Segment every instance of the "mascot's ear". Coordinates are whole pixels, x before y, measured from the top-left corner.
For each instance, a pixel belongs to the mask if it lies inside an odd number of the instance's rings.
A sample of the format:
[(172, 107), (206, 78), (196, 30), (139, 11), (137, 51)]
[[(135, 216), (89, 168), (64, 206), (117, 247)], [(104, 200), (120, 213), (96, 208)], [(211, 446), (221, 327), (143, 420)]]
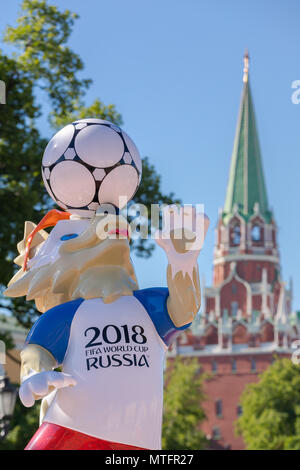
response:
[[(19, 254), (14, 260), (15, 264), (20, 265), (18, 266), (23, 266), (25, 254), (26, 247), (26, 243), (29, 235), (33, 232), (37, 225), (30, 221), (26, 221), (24, 227), (24, 234), (23, 238), (17, 245), (17, 247)], [(33, 239), (31, 245), (29, 253), (29, 258), (32, 258), (35, 254), (39, 245), (45, 241), (48, 237), (48, 233), (44, 230), (40, 230)]]

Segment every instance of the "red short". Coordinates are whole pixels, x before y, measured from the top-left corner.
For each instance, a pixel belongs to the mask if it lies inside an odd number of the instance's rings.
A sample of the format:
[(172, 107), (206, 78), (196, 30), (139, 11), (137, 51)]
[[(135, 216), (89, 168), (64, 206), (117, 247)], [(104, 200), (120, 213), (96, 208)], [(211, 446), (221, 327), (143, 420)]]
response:
[(142, 448), (131, 446), (124, 444), (107, 441), (90, 436), (55, 424), (44, 422), (39, 428), (26, 447), (25, 450), (145, 450)]

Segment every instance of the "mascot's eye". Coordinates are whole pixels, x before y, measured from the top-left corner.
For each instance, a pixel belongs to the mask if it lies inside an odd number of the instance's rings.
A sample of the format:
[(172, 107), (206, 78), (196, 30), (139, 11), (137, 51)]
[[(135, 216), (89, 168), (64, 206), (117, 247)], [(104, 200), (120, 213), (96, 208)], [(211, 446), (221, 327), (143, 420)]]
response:
[(61, 237), (60, 240), (64, 241), (74, 238), (78, 237), (78, 234), (74, 233), (72, 234), (66, 234)]

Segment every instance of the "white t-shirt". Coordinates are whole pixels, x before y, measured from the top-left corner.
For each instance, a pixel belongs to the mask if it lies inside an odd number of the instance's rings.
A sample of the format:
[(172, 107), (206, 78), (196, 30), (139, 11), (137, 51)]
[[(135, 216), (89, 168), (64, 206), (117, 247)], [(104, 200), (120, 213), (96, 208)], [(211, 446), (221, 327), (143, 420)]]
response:
[(74, 386), (58, 390), (45, 416), (44, 421), (57, 424), (105, 440), (150, 449), (160, 449), (163, 400), (163, 370), (165, 354), (170, 343), (183, 328), (176, 328), (168, 315), (166, 307), (167, 289), (147, 289), (134, 292), (134, 296), (124, 296), (112, 303), (106, 304), (100, 299), (85, 300), (81, 299), (63, 304), (43, 314), (33, 327), (26, 342), (41, 345), (51, 352), (62, 367), (62, 371), (73, 376), (78, 384)]

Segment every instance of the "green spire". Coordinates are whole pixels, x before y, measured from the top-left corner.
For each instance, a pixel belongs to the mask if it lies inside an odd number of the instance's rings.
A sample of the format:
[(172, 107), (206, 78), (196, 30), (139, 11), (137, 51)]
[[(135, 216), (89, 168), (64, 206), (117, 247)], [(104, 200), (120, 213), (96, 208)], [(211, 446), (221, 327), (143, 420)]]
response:
[(230, 172), (224, 208), (224, 217), (225, 221), (233, 214), (234, 208), (237, 205), (240, 215), (247, 219), (254, 213), (255, 206), (259, 203), (259, 213), (269, 221), (271, 214), (268, 208), (268, 203), (263, 171), (258, 136), (256, 126), (254, 109), (252, 99), (248, 75), (249, 67), (249, 57), (246, 51), (244, 58), (244, 64), (243, 89), (232, 155)]

